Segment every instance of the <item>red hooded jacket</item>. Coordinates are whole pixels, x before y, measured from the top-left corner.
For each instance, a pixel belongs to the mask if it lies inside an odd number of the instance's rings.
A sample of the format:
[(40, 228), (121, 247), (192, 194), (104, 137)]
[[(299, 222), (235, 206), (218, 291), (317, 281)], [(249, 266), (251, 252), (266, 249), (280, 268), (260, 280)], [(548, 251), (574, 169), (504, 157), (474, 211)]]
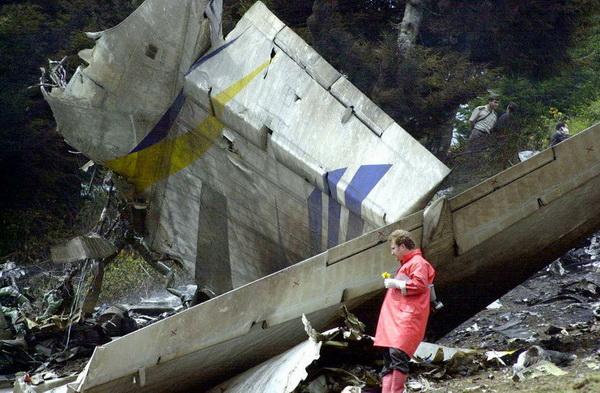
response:
[(418, 346), (424, 337), (430, 311), (430, 292), (429, 285), (433, 283), (435, 276), (435, 271), (431, 264), (423, 258), (420, 249), (414, 249), (403, 256), (400, 267), (397, 272), (395, 278), (407, 280), (406, 291), (404, 295), (400, 289), (388, 288), (381, 310), (376, 331), (374, 346), (398, 348), (412, 357)]

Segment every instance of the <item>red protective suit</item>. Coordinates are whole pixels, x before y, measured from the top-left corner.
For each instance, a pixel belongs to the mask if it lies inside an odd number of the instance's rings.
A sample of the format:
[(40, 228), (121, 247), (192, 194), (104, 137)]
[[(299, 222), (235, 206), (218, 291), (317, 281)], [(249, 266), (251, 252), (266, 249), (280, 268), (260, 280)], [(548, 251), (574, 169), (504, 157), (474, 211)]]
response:
[(395, 279), (407, 279), (406, 292), (403, 296), (401, 289), (391, 288), (387, 290), (378, 321), (374, 344), (376, 346), (398, 348), (412, 357), (418, 346), (424, 337), (430, 311), (430, 292), (429, 285), (433, 283), (435, 271), (429, 262), (423, 258), (420, 249), (413, 249), (402, 257), (401, 265), (396, 274)]

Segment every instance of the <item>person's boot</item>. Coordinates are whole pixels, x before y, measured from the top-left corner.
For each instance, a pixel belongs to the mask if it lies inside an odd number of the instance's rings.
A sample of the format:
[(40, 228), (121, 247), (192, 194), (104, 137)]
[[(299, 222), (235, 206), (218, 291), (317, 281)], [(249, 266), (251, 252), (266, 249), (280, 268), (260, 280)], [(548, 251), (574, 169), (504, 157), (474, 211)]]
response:
[(390, 374), (387, 375), (391, 375), (391, 390), (388, 391), (391, 393), (403, 393), (405, 384), (407, 378), (407, 374), (405, 374), (397, 370), (392, 370), (394, 371)]
[(381, 380), (382, 388), (381, 393), (392, 393), (392, 373), (387, 373), (389, 374), (384, 375)]

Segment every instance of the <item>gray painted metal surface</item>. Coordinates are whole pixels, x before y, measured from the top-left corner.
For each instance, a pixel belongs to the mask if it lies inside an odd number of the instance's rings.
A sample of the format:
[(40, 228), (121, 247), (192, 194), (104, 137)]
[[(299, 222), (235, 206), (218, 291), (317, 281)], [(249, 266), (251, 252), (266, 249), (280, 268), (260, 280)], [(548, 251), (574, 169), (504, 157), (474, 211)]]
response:
[(310, 338), (281, 354), (209, 390), (208, 393), (220, 393), (224, 392), (233, 393), (289, 393), (293, 392), (300, 382), (307, 377), (307, 373), (306, 369), (312, 362), (320, 357), (321, 343)]
[[(67, 88), (46, 93), (62, 133), (69, 142), (93, 158), (125, 176), (149, 202), (147, 222), (152, 248), (182, 259), (191, 270), (198, 262), (200, 283), (224, 291), (231, 286), (237, 289), (96, 349), (88, 365), (71, 389), (81, 392), (184, 391), (189, 389), (206, 390), (216, 383), (287, 350), (306, 338), (299, 315), (306, 314), (315, 328), (322, 329), (335, 318), (341, 303), (353, 308), (382, 293), (381, 272), (393, 269), (396, 263), (390, 256), (385, 237), (396, 228), (408, 229), (419, 240), (438, 271), (436, 286), (448, 312), (459, 318), (489, 303), (569, 248), (572, 243), (600, 227), (600, 212), (594, 208), (600, 200), (600, 124), (510, 169), (449, 200), (439, 200), (419, 212), (448, 170), (377, 108), (260, 3), (250, 10), (222, 45), (208, 52), (210, 23), (203, 17), (206, 1), (148, 0), (123, 24), (101, 34), (92, 53), (84, 53), (91, 66), (80, 69)], [(148, 36), (156, 38), (155, 51), (147, 43)], [(209, 223), (219, 223), (217, 232), (208, 231)], [(122, 75), (121, 84), (109, 80), (116, 74)], [(204, 248), (213, 241), (220, 244), (216, 249)], [(213, 261), (230, 259), (227, 267)]]
[[(87, 392), (144, 391), (182, 391), (193, 388), (201, 390), (278, 354), (302, 341), (306, 336), (299, 316), (305, 312), (315, 329), (322, 329), (335, 318), (342, 303), (352, 308), (371, 299), (382, 291), (381, 272), (393, 269), (396, 263), (390, 256), (386, 236), (396, 228), (408, 229), (418, 239), (429, 236), (426, 252), (438, 271), (436, 286), (450, 313), (466, 317), (477, 307), (483, 307), (571, 247), (573, 242), (600, 228), (600, 211), (594, 208), (600, 201), (600, 124), (540, 154), (539, 161), (527, 161), (511, 168), (448, 201), (443, 199), (428, 210), (418, 212), (283, 270), (215, 298), (97, 349), (74, 390)], [(470, 248), (463, 247), (463, 234), (478, 228), (494, 227), (498, 230)], [(494, 215), (484, 222), (475, 214), (462, 215), (464, 209), (494, 210)], [(139, 384), (140, 369), (145, 377), (144, 387)], [(516, 211), (520, 214), (517, 220), (512, 220)], [(445, 241), (449, 230), (452, 241)], [(174, 387), (172, 382), (175, 375), (178, 382)], [(445, 320), (442, 313), (437, 319)]]
[(79, 236), (70, 240), (64, 244), (55, 246), (51, 248), (51, 258), (54, 263), (68, 263), (80, 261), (87, 259), (100, 259), (105, 258), (116, 253), (117, 251), (116, 247), (111, 243), (105, 239), (97, 235), (93, 235)]
[(196, 58), (210, 47), (209, 20), (203, 15), (209, 0), (156, 0), (145, 2), (122, 23), (110, 29), (87, 35), (96, 40), (95, 48), (83, 50), (79, 56), (90, 65), (78, 68), (65, 89), (55, 88), (45, 94), (57, 120), (59, 131), (70, 145), (78, 149), (98, 163), (126, 154), (138, 145), (148, 131), (161, 117), (181, 89), (185, 73)]
[(287, 27), (260, 2), (255, 3), (223, 42), (215, 41), (209, 51), (211, 33), (217, 28), (204, 14), (214, 3), (197, 0), (179, 1), (149, 0), (117, 27), (97, 34), (97, 45), (84, 55), (90, 65), (77, 71), (65, 89), (56, 88), (46, 94), (62, 133), (69, 143), (126, 178), (137, 189), (135, 198), (147, 200), (146, 241), (154, 250), (182, 261), (200, 285), (218, 294), (247, 283), (301, 261), (422, 208), (449, 170)]

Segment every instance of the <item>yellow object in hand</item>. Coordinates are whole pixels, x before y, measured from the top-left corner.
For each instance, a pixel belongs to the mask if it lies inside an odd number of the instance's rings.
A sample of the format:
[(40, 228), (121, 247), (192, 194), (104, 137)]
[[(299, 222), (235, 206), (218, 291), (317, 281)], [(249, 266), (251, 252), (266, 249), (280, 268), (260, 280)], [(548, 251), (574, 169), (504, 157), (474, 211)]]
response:
[(392, 277), (392, 275), (391, 274), (387, 272), (384, 272), (381, 274), (382, 278), (387, 279)]

